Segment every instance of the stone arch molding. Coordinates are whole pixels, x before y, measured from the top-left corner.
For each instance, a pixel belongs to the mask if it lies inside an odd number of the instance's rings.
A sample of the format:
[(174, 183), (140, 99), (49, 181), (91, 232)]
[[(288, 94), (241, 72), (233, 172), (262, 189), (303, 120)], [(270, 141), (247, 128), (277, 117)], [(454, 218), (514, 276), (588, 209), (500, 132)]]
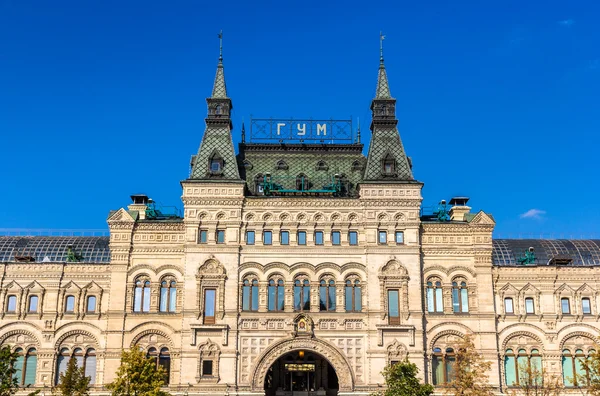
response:
[(296, 338), (290, 338), (277, 342), (269, 348), (258, 358), (251, 375), (251, 383), (253, 391), (262, 391), (264, 387), (264, 382), (267, 371), (281, 356), (287, 353), (299, 350), (306, 350), (314, 352), (320, 355), (328, 361), (334, 369), (338, 377), (339, 387), (339, 391), (353, 391), (354, 387), (354, 375), (351, 367), (345, 356), (336, 348), (332, 345), (322, 340), (311, 338), (298, 337)]

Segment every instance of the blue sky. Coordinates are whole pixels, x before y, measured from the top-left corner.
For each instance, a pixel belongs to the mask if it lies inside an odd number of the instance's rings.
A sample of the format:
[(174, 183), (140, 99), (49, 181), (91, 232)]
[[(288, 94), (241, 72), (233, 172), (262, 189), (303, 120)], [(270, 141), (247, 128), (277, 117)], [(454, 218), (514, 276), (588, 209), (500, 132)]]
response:
[(424, 182), (424, 206), (459, 194), (470, 196), (472, 208), (493, 213), (497, 221), (496, 236), (600, 237), (599, 185), (600, 109), (600, 1), (379, 1), (375, 2), (279, 1), (206, 2), (202, 1), (56, 1), (0, 0), (0, 228), (105, 228), (108, 211), (129, 204), (129, 194), (143, 191), (164, 204), (181, 206), (179, 181), (188, 176), (190, 156), (196, 152), (204, 130), (205, 99), (210, 93), (218, 57), (218, 31), (224, 30), (225, 72), (229, 94), (234, 104), (234, 137), (238, 140), (242, 117), (360, 118), (363, 133), (368, 139), (369, 105), (375, 91), (380, 29), (385, 33), (385, 57), (392, 94), (398, 101), (399, 128), (407, 152), (413, 159), (415, 177)]

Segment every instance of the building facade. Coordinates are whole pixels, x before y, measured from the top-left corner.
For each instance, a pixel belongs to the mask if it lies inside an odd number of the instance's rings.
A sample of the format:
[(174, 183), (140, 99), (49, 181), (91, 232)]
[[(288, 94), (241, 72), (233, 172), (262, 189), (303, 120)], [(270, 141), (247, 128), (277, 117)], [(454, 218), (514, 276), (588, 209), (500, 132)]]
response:
[[(165, 369), (170, 393), (202, 395), (367, 395), (383, 386), (382, 371), (386, 365), (407, 358), (418, 365), (425, 381), (441, 386), (447, 379), (456, 344), (467, 334), (473, 334), (477, 348), (492, 365), (488, 382), (502, 394), (518, 381), (520, 363), (543, 365), (547, 371), (563, 376), (569, 392), (580, 392), (572, 378), (579, 369), (576, 358), (588, 355), (599, 338), (600, 240), (493, 240), (494, 218), (486, 212), (471, 213), (466, 198), (457, 197), (431, 215), (422, 211), (421, 183), (413, 179), (411, 162), (402, 144), (383, 59), (380, 63), (375, 97), (372, 101), (371, 141), (365, 157), (359, 131), (349, 142), (307, 141), (246, 142), (245, 128), (237, 155), (233, 144), (231, 110), (221, 57), (208, 106), (206, 128), (197, 154), (192, 159), (190, 176), (182, 182), (183, 216), (165, 215), (145, 195), (132, 196), (132, 204), (108, 214), (109, 237), (0, 237), (0, 344), (19, 350), (19, 381), (23, 386), (52, 387), (72, 355), (92, 379), (95, 394), (107, 392), (103, 386), (114, 379), (122, 350), (140, 346)], [(298, 136), (305, 136), (307, 126), (294, 125)], [(318, 126), (317, 136), (327, 136), (327, 127)]]

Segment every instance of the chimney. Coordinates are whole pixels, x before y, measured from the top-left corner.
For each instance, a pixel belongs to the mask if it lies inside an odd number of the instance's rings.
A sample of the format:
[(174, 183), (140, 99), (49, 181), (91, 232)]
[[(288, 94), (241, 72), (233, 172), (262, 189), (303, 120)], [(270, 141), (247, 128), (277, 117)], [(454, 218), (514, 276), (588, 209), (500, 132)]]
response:
[(453, 205), (449, 212), (451, 221), (465, 221), (465, 215), (469, 213), (472, 208), (466, 205), (469, 200), (469, 197), (453, 197), (450, 201), (450, 205)]
[(148, 196), (144, 194), (135, 194), (130, 196), (132, 200), (132, 204), (128, 205), (128, 210), (133, 211), (137, 211), (139, 216), (138, 218), (143, 221), (146, 217), (147, 204), (149, 200)]

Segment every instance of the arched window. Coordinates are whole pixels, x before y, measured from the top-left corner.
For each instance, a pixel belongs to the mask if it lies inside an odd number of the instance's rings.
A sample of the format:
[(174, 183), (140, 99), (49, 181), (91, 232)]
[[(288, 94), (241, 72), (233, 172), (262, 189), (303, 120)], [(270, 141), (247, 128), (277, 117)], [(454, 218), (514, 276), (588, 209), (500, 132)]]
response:
[(514, 313), (514, 309), (513, 298), (509, 297), (505, 297), (507, 298), (504, 298), (504, 306), (505, 314), (512, 314)]
[(328, 166), (325, 161), (321, 161), (323, 160), (319, 161), (318, 162), (316, 166), (316, 170), (328, 170)]
[(305, 277), (300, 277), (295, 280), (294, 285), (294, 311), (306, 311), (310, 310), (310, 281)]
[(284, 283), (283, 279), (270, 279), (268, 289), (268, 311), (284, 311)]
[(570, 303), (569, 298), (561, 298), (561, 310), (562, 314), (570, 314)]
[(468, 300), (468, 291), (466, 282), (463, 280), (455, 280), (452, 284), (452, 293), (453, 313), (466, 313), (469, 311)]
[(319, 303), (320, 311), (336, 311), (336, 292), (335, 281), (329, 278), (327, 279), (321, 279), (319, 289)]
[(385, 175), (393, 175), (395, 172), (395, 166), (396, 162), (394, 157), (390, 154), (389, 153), (383, 158), (382, 163), (382, 173)]
[(97, 302), (96, 296), (88, 296), (87, 299), (86, 308), (86, 312), (88, 313), (92, 313), (96, 312), (96, 300)]
[(442, 285), (440, 280), (436, 278), (431, 278), (427, 283), (427, 304), (428, 312), (436, 312), (440, 313), (443, 312), (443, 296)]
[(58, 384), (60, 381), (60, 375), (65, 373), (64, 372), (66, 371), (69, 359), (70, 359), (70, 354), (68, 348), (62, 348), (59, 353), (56, 363), (56, 369), (55, 384)]
[(260, 195), (264, 194), (264, 181), (265, 183), (264, 176), (261, 174), (257, 174), (254, 178), (255, 190), (254, 190), (256, 194), (260, 194)]
[(73, 357), (76, 359), (77, 367), (80, 368), (84, 366), (84, 353), (82, 349), (80, 348), (75, 348), (73, 352)]
[(169, 278), (167, 279), (163, 279), (161, 283), (160, 298), (160, 312), (176, 312), (176, 301), (177, 295), (176, 280)]
[(17, 304), (17, 297), (14, 295), (10, 295), (9, 297), (8, 295), (7, 301), (6, 312), (10, 313), (14, 313), (16, 312)]
[(34, 295), (29, 297), (28, 310), (29, 313), (37, 313), (38, 311), (38, 309), (39, 297)]
[(345, 308), (347, 312), (360, 312), (362, 309), (362, 297), (360, 279), (347, 279), (345, 286)]
[(277, 160), (276, 166), (275, 168), (279, 170), (287, 170), (288, 168), (288, 167), (287, 163), (283, 160), (279, 160), (278, 162)]
[(258, 280), (253, 278), (243, 280), (242, 293), (242, 311), (257, 311), (259, 303), (258, 302)]
[(309, 189), (309, 181), (307, 176), (303, 174), (299, 174), (296, 178), (296, 190), (299, 190), (304, 191)]
[(90, 348), (86, 352), (84, 364), (84, 372), (86, 376), (90, 378), (90, 384), (95, 384), (96, 376), (96, 353), (94, 349)]
[(432, 360), (432, 377), (434, 385), (443, 385), (453, 380), (454, 376), (454, 366), (456, 361), (456, 357), (453, 348), (447, 348), (443, 353), (441, 348), (437, 347), (433, 349)]
[(75, 309), (75, 297), (71, 295), (68, 295), (65, 300), (65, 313), (74, 313)]
[(585, 369), (584, 362), (592, 354), (596, 352), (594, 350), (590, 350), (587, 355), (583, 350), (578, 348), (576, 349), (574, 355), (570, 349), (563, 349), (562, 360), (563, 382), (565, 386), (572, 387), (587, 386), (589, 382), (590, 373)]
[(512, 349), (507, 349), (505, 353), (505, 359), (504, 363), (505, 373), (505, 382), (507, 386), (518, 386), (518, 378), (517, 374), (518, 372), (518, 368), (516, 358)]
[(581, 299), (582, 303), (582, 312), (584, 315), (588, 315), (591, 314), (591, 307), (590, 298), (586, 297), (585, 297)]
[(534, 298), (530, 297), (526, 297), (528, 298), (525, 298), (525, 306), (526, 314), (535, 314), (535, 311)]
[(150, 299), (151, 295), (150, 288), (150, 281), (146, 279), (138, 278), (135, 283), (134, 300), (134, 312), (150, 312)]
[(35, 384), (36, 380), (37, 358), (37, 352), (35, 348), (30, 348), (25, 354), (23, 348), (18, 348), (14, 351), (17, 355), (17, 358), (14, 364), (14, 368), (16, 369), (15, 377), (19, 386), (26, 386)]
[(169, 384), (170, 374), (170, 353), (167, 347), (161, 349), (158, 358), (158, 365), (164, 369), (165, 371), (165, 375), (164, 382), (165, 384)]

